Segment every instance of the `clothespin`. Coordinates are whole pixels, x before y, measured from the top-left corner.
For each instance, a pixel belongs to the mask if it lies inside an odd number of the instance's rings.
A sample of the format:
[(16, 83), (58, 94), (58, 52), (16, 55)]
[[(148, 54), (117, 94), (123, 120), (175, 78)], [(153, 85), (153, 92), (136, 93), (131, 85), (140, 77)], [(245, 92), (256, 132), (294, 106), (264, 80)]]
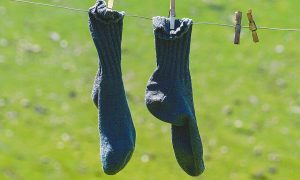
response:
[(235, 31), (234, 44), (240, 44), (240, 39), (241, 27), (242, 29), (241, 25), (242, 17), (242, 13), (241, 11), (237, 11), (236, 13), (235, 11)]
[(257, 27), (254, 20), (253, 19), (252, 10), (250, 10), (252, 9), (248, 10), (247, 16), (249, 21), (249, 28), (252, 32), (253, 41), (256, 43), (260, 41), (259, 40), (256, 30), (257, 30)]
[(111, 10), (112, 10), (114, 2), (114, 0), (108, 0), (108, 3), (107, 8)]
[(170, 0), (170, 9), (169, 13), (170, 23), (170, 29), (173, 30), (175, 29), (175, 19), (176, 15), (175, 10), (175, 0)]

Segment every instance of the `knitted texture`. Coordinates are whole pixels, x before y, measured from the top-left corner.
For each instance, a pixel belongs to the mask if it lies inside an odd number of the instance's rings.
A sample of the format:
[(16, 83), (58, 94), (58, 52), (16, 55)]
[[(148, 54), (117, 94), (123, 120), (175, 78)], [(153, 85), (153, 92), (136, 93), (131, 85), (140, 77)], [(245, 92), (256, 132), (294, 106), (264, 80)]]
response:
[(194, 108), (192, 88), (191, 78), (189, 68), (189, 58), (192, 27), (192, 20), (189, 19), (175, 20), (175, 30), (170, 30), (170, 23), (168, 19), (163, 17), (154, 17), (153, 22), (155, 38), (157, 68), (156, 69), (148, 82), (145, 99), (148, 110), (156, 117), (161, 120), (172, 124), (172, 139), (173, 147), (177, 161), (184, 171), (192, 176), (196, 176), (200, 174), (204, 171), (203, 154), (202, 144), (199, 133), (196, 120)]
[(124, 168), (130, 159), (134, 150), (136, 136), (134, 127), (128, 105), (126, 98), (122, 79), (121, 64), (121, 46), (123, 22), (124, 12), (120, 12), (108, 10), (104, 1), (102, 0), (97, 0), (96, 5), (89, 9), (89, 24), (90, 32), (97, 50), (99, 58), (99, 69), (96, 77), (92, 94), (94, 103), (95, 103), (99, 110), (98, 117), (99, 121), (100, 141), (100, 157), (102, 162), (102, 166), (105, 173), (111, 175), (115, 174)]

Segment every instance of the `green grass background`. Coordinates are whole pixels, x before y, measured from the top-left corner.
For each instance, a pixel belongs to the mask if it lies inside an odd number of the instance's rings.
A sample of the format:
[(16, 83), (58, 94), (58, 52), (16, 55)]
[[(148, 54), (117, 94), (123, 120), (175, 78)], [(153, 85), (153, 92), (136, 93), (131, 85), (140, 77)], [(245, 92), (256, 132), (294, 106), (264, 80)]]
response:
[[(113, 179), (128, 180), (205, 179), (209, 180), (224, 179), (264, 179), (295, 180), (300, 179), (300, 92), (299, 81), (300, 71), (299, 32), (287, 32), (258, 30), (260, 43), (254, 45), (249, 29), (242, 29), (241, 46), (232, 45), (234, 29), (205, 25), (195, 25), (193, 30), (190, 59), (195, 104), (198, 123), (203, 141), (206, 170), (204, 174), (195, 178), (190, 177), (181, 170), (174, 157), (170, 136), (170, 126), (154, 118), (147, 110), (144, 104), (144, 92), (147, 81), (155, 67), (155, 53), (152, 26), (151, 21), (126, 17), (124, 21), (124, 27), (122, 47), (122, 59), (123, 77), (130, 107), (137, 133), (136, 149), (131, 160), (124, 170), (115, 176), (107, 176), (102, 172), (99, 160), (99, 140), (97, 124), (97, 111), (92, 102), (90, 96), (93, 81), (97, 68), (97, 53), (88, 31), (87, 14), (59, 9), (22, 4), (6, 0), (1, 0), (0, 5), (0, 179)], [(249, 0), (245, 1), (231, 0), (196, 0), (182, 1), (177, 0), (177, 18), (188, 17), (196, 21), (208, 21), (232, 24), (234, 11), (239, 10), (244, 12), (243, 25), (248, 25), (246, 15), (247, 9), (252, 7), (257, 26), (284, 27), (300, 27), (299, 20), (300, 0)], [(169, 1), (115, 0), (115, 9), (124, 10), (128, 13), (149, 16), (168, 16)], [(39, 2), (56, 4), (86, 9), (95, 3), (91, 0), (44, 0)], [(55, 32), (59, 37), (56, 42), (50, 38)]]

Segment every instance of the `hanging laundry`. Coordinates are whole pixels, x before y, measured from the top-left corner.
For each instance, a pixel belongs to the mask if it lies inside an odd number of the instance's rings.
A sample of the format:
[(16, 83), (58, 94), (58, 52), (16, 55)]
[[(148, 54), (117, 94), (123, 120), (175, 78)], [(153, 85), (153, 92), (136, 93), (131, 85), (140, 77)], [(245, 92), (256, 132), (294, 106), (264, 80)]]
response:
[(175, 30), (170, 30), (170, 22), (168, 18), (160, 17), (154, 17), (153, 22), (155, 38), (156, 56), (157, 67), (150, 79), (147, 85), (145, 99), (148, 110), (156, 117), (161, 120), (172, 124), (172, 142), (176, 158), (179, 164), (185, 172), (192, 176), (196, 176), (200, 174), (204, 171), (203, 152), (202, 144), (197, 125), (193, 101), (192, 86), (189, 68), (189, 58), (192, 27), (192, 20), (189, 19), (175, 20)]
[(89, 9), (89, 24), (90, 32), (98, 53), (99, 59), (99, 69), (94, 84), (92, 95), (93, 100), (99, 111), (98, 117), (99, 119), (100, 143), (100, 157), (102, 162), (102, 166), (105, 173), (111, 175), (115, 174), (124, 168), (132, 156), (135, 146), (136, 135), (130, 112), (126, 98), (123, 84), (121, 68), (121, 45), (123, 24), (124, 12), (119, 12), (107, 9), (106, 4), (103, 0), (97, 0), (96, 5)]

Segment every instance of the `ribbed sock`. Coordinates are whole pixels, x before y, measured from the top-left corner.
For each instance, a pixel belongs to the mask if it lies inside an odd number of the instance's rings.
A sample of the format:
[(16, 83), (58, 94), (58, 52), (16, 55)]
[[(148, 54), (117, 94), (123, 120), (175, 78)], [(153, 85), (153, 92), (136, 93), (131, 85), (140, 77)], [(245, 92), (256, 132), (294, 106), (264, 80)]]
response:
[(97, 73), (92, 94), (94, 103), (98, 107), (99, 111), (98, 116), (99, 120), (100, 142), (100, 157), (102, 162), (102, 166), (105, 173), (111, 175), (115, 174), (124, 168), (130, 159), (134, 151), (136, 136), (135, 131), (130, 112), (125, 94), (122, 78), (121, 65), (121, 46), (123, 22), (124, 12), (120, 12), (108, 10), (104, 1), (102, 0), (97, 0), (96, 5), (89, 9), (89, 26), (91, 34), (99, 56), (99, 69)]
[(170, 24), (168, 19), (163, 17), (155, 17), (153, 21), (155, 37), (156, 55), (157, 67), (150, 79), (147, 86), (145, 99), (148, 110), (156, 117), (161, 120), (172, 124), (172, 142), (176, 158), (179, 164), (189, 175), (196, 176), (200, 174), (204, 171), (204, 164), (202, 159), (203, 153), (202, 145), (196, 121), (193, 102), (192, 87), (189, 66), (189, 60), (190, 46), (192, 27), (192, 21), (189, 19), (176, 20), (175, 25), (176, 29), (171, 31), (169, 26)]

